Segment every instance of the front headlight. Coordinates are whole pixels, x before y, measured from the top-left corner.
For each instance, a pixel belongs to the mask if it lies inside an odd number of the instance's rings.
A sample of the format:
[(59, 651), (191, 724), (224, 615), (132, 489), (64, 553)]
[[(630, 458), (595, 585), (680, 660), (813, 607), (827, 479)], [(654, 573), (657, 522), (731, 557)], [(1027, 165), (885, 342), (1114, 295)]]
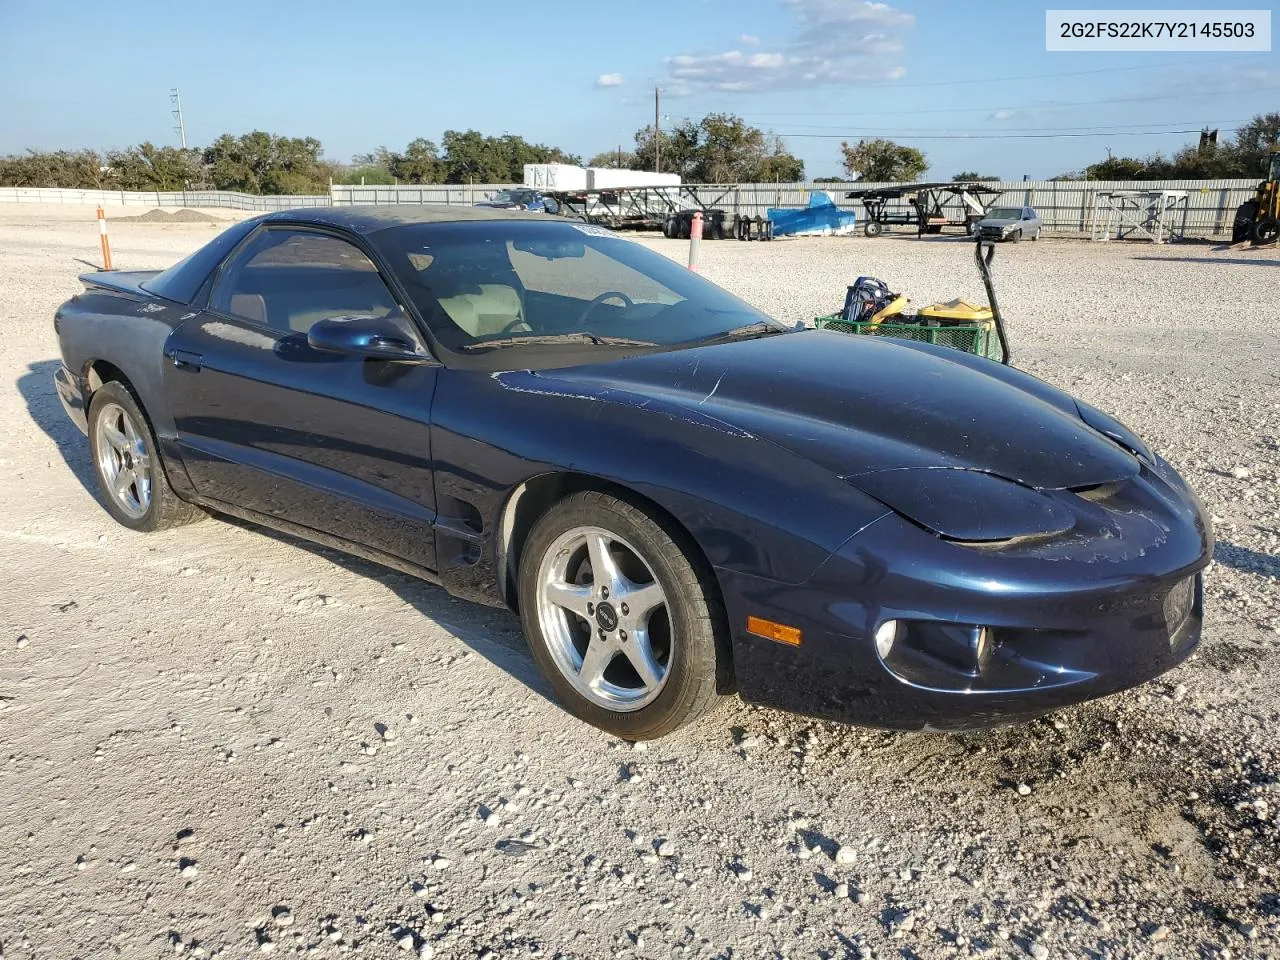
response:
[(1155, 457), (1143, 441), (1115, 418), (1079, 400), (1075, 402), (1080, 418), (1089, 426), (1108, 437), (1151, 466), (1155, 464)]
[(849, 483), (925, 529), (948, 539), (967, 542), (993, 542), (1028, 536), (1057, 534), (1073, 528), (1075, 521), (1073, 513), (1062, 503), (1026, 486), (983, 472), (958, 468), (909, 468), (883, 471), (845, 478)]

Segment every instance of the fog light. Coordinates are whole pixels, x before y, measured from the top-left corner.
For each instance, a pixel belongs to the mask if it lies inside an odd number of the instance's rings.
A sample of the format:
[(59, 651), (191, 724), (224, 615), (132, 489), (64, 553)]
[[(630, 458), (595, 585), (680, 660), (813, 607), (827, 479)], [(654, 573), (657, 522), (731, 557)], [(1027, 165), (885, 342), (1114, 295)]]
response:
[(892, 652), (898, 633), (898, 621), (890, 620), (880, 625), (875, 634), (876, 648), (881, 660), (887, 660)]

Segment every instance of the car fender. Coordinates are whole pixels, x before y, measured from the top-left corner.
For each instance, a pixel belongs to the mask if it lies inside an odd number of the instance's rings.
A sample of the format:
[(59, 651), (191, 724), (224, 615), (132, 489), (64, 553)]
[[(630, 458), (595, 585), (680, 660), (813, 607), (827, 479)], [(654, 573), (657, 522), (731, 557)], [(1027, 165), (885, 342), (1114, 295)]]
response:
[[(784, 583), (800, 583), (857, 531), (889, 511), (825, 469), (718, 419), (667, 400), (637, 392), (555, 379), (521, 371), (491, 373), (447, 370), (442, 373), (433, 407), (433, 460), (442, 521), (437, 544), (442, 580), (452, 592), (474, 599), (501, 602), (512, 570), (506, 546), (514, 536), (512, 512), (522, 489), (544, 477), (564, 476), (579, 483), (632, 494), (653, 503), (682, 527), (715, 570), (738, 571)], [(474, 517), (482, 542), (449, 546), (450, 515)]]

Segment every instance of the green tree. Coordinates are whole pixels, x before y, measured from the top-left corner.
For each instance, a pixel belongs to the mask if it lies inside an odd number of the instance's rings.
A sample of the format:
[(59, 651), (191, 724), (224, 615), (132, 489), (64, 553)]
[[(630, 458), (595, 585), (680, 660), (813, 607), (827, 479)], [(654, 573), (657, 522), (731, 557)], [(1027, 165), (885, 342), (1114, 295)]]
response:
[(443, 178), (443, 168), (436, 144), (432, 141), (424, 138), (416, 138), (409, 143), (403, 153), (391, 154), (387, 166), (390, 173), (399, 182), (414, 184), (426, 184), (439, 183)]
[(586, 163), (587, 167), (617, 169), (643, 169), (638, 167), (635, 153), (618, 149), (607, 151), (592, 156)]
[(928, 168), (928, 163), (923, 153), (917, 148), (901, 145), (884, 138), (861, 139), (853, 146), (845, 142), (841, 143), (845, 172), (850, 175), (857, 174), (860, 179), (871, 182), (904, 182), (918, 179)]
[(321, 143), (314, 138), (289, 138), (257, 130), (237, 137), (226, 133), (204, 150), (203, 159), (216, 189), (233, 190), (258, 194), (299, 194), (324, 192), (327, 188), (327, 168), (321, 158)]
[(204, 186), (205, 178), (200, 151), (167, 146), (158, 147), (149, 141), (132, 147), (108, 153), (106, 159), (111, 186), (123, 190), (176, 191)]
[(44, 152), (30, 150), (23, 154), (0, 158), (0, 184), (10, 186), (35, 187), (60, 187), (90, 189), (104, 188), (110, 185), (109, 172), (105, 158), (93, 150)]
[(1225, 143), (1199, 142), (1177, 151), (1171, 159), (1156, 153), (1143, 159), (1111, 156), (1087, 167), (1083, 174), (1086, 179), (1125, 180), (1256, 178), (1262, 175), (1270, 147), (1280, 141), (1280, 113), (1259, 114), (1236, 131), (1235, 137)]
[(444, 182), (456, 184), (474, 183), (504, 183), (523, 182), (523, 165), (537, 163), (558, 163), (581, 164), (580, 157), (546, 145), (529, 143), (519, 136), (507, 134), (500, 137), (486, 136), (472, 129), (464, 132), (449, 130), (442, 137), (443, 157), (441, 163)]
[[(697, 121), (687, 120), (661, 135), (661, 169), (666, 172), (676, 172), (686, 181), (716, 183), (782, 181), (791, 182), (804, 180), (803, 161), (788, 152), (781, 138), (748, 125), (738, 116), (714, 112)], [(654, 165), (654, 137), (651, 125), (636, 132), (635, 162), (638, 168), (652, 170)]]
[(995, 182), (999, 182), (1001, 178), (996, 175), (983, 175), (970, 171), (966, 171), (955, 174), (952, 178), (952, 182), (982, 181)]

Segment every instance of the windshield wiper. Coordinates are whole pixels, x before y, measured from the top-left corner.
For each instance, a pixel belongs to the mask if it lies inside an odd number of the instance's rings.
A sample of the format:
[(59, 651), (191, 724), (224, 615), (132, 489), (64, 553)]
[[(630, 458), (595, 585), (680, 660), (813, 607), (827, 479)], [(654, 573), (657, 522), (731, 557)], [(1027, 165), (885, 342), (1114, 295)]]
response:
[(595, 345), (620, 346), (658, 346), (652, 341), (642, 340), (580, 332), (541, 335), (535, 334), (523, 335), (478, 341), (460, 346), (461, 350), (474, 350), (492, 347), (555, 343), (581, 343)]
[(685, 342), (685, 344), (703, 345), (742, 339), (752, 339), (784, 333), (793, 332), (788, 328), (779, 326), (772, 323), (761, 321), (737, 327)]

